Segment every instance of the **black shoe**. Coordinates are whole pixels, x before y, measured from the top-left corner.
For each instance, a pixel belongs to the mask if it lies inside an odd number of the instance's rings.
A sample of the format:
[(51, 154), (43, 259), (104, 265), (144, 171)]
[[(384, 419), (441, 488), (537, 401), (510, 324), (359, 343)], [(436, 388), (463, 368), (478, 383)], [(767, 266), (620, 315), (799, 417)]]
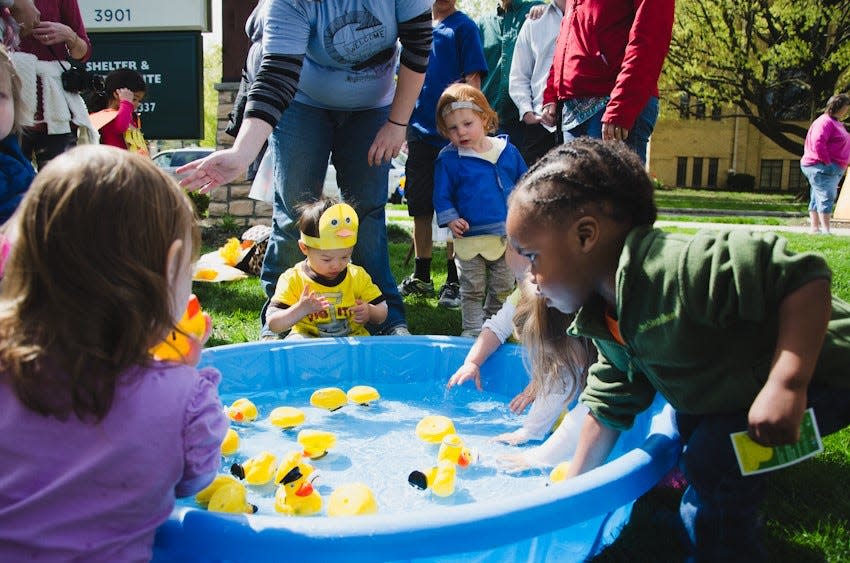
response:
[(438, 302), (438, 306), (449, 308), (456, 308), (460, 307), (460, 289), (458, 283), (448, 282), (440, 289), (440, 296)]
[(428, 297), (434, 296), (434, 287), (432, 282), (426, 282), (417, 278), (412, 274), (404, 279), (398, 287), (399, 292), (402, 296), (413, 295), (418, 295)]

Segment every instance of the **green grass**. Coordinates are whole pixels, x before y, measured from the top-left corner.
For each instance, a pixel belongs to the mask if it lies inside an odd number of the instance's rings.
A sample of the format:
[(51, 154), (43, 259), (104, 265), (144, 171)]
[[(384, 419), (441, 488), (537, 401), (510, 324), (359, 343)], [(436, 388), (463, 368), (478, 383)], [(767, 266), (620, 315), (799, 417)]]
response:
[(660, 208), (705, 209), (768, 212), (787, 212), (805, 214), (808, 202), (797, 201), (795, 194), (777, 193), (743, 192), (727, 192), (723, 191), (677, 188), (659, 190), (655, 191), (656, 204)]
[[(767, 519), (767, 547), (773, 560), (801, 562), (830, 561), (850, 561), (850, 456), (850, 430), (846, 429), (825, 439), (825, 453), (774, 475), (764, 509)], [(593, 562), (682, 561), (683, 553), (675, 538), (678, 515), (678, 493), (668, 490), (652, 490), (637, 501), (630, 521), (616, 542), (595, 558)], [(257, 340), (259, 334), (258, 315), (265, 298), (255, 277), (237, 282), (218, 284), (195, 283), (194, 290), (204, 307), (213, 316), (214, 328), (209, 346)], [(827, 237), (785, 232), (791, 249), (797, 251), (815, 251), (824, 255), (833, 270), (833, 293), (846, 300), (850, 300), (850, 256), (847, 237)], [(460, 312), (437, 307), (435, 298), (406, 298), (409, 329), (415, 334), (460, 334)], [(391, 229), (390, 255), (393, 273), (399, 281), (412, 271), (412, 264), (403, 264), (409, 249), (408, 222)], [(445, 250), (439, 246), (434, 249), (432, 268), (435, 287), (440, 287), (445, 280)], [(672, 228), (683, 233), (693, 229)], [(753, 194), (741, 194), (745, 199)]]

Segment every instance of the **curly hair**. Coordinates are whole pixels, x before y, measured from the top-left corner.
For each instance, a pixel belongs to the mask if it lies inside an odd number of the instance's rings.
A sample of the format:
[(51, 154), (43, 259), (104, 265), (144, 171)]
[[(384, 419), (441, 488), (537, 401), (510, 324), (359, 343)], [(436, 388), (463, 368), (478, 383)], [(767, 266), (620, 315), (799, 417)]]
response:
[(37, 176), (8, 227), (12, 246), (0, 297), (0, 378), (8, 382), (22, 403), (33, 411), (66, 419), (72, 412), (81, 420), (101, 420), (111, 407), (118, 377), (130, 367), (149, 363), (148, 349), (174, 328), (173, 297), (167, 266), (169, 251), (175, 240), (184, 240), (183, 252), (198, 255), (199, 234), (191, 201), (175, 182), (149, 160), (113, 147), (88, 145), (70, 150), (50, 162)]

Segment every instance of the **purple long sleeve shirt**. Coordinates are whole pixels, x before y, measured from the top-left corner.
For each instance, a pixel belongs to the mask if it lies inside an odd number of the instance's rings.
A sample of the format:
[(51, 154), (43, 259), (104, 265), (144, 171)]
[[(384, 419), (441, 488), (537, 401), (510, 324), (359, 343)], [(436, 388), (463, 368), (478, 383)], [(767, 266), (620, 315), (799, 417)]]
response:
[(814, 120), (807, 133), (804, 145), (804, 153), (801, 159), (801, 165), (810, 166), (817, 163), (829, 164), (835, 163), (846, 169), (850, 160), (850, 135), (842, 123), (826, 113)]
[(210, 483), (220, 465), (220, 445), (228, 425), (216, 390), (221, 376), (215, 369), (198, 370), (184, 365), (154, 362), (149, 368), (133, 368), (121, 376), (110, 411), (101, 423), (83, 423), (72, 415), (66, 421), (40, 415), (23, 406), (5, 381), (0, 377), (0, 456), (4, 466), (0, 473), (0, 561), (85, 561), (90, 562), (149, 561), (156, 528), (169, 517), (177, 496), (189, 496)]

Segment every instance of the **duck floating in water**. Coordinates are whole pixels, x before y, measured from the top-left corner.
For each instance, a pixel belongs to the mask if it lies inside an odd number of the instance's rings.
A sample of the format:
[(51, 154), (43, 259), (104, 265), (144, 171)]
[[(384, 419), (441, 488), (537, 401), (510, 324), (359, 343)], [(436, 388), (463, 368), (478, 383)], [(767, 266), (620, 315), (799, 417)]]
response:
[(456, 433), (453, 423), (449, 418), (441, 415), (430, 415), (423, 418), (417, 425), (415, 431), (418, 438), (427, 443), (437, 444), (441, 442), (446, 435), (452, 434)]
[(240, 479), (244, 480), (251, 485), (263, 485), (270, 482), (275, 474), (277, 466), (277, 459), (275, 455), (268, 451), (264, 451), (247, 460), (242, 464), (234, 463), (231, 467), (231, 473)]
[(374, 387), (362, 385), (351, 387), (347, 393), (347, 399), (352, 403), (364, 406), (367, 406), (371, 403), (380, 399), (380, 395)]
[(275, 408), (269, 415), (269, 420), (272, 425), (287, 430), (300, 426), (306, 421), (306, 414), (298, 408), (284, 406)]
[(204, 339), (211, 329), (211, 320), (208, 314), (202, 311), (198, 298), (193, 294), (189, 298), (186, 310), (177, 325), (167, 335), (163, 341), (148, 351), (154, 359), (162, 361), (171, 361), (194, 364), (199, 358)]
[(437, 465), (423, 472), (418, 470), (411, 472), (408, 478), (409, 484), (421, 490), (426, 490), (430, 489), (433, 494), (442, 497), (446, 497), (450, 496), (455, 492), (456, 470), (456, 464), (451, 461), (446, 459), (438, 461)]
[(212, 512), (233, 513), (246, 513), (250, 514), (258, 512), (257, 506), (252, 504), (247, 501), (247, 491), (243, 484), (238, 482), (234, 482), (225, 484), (217, 489), (210, 499), (207, 509)]
[(443, 439), (440, 446), (437, 457), (437, 461), (448, 460), (464, 469), (478, 460), (477, 452), (466, 447), (458, 434), (448, 434)]
[(557, 483), (566, 480), (570, 465), (570, 461), (564, 461), (555, 466), (550, 472), (549, 479), (551, 483)]
[(339, 516), (355, 516), (373, 514), (378, 511), (377, 503), (373, 493), (369, 487), (362, 483), (352, 483), (342, 485), (333, 491), (328, 500), (327, 512), (328, 516), (334, 517)]
[(322, 507), (322, 499), (318, 491), (314, 489), (313, 484), (316, 477), (313, 467), (304, 461), (300, 452), (294, 451), (287, 455), (279, 467), (274, 480), (280, 485), (275, 494), (275, 510), (282, 514), (289, 515), (304, 516), (318, 513)]
[(221, 449), (221, 454), (226, 457), (234, 455), (238, 451), (240, 440), (238, 435), (234, 429), (230, 428), (226, 431), (226, 435), (222, 442), (220, 449)]
[(302, 446), (304, 455), (312, 459), (318, 459), (325, 456), (331, 448), (335, 447), (336, 441), (336, 434), (325, 431), (305, 429), (299, 432), (297, 439), (298, 443)]
[(227, 410), (228, 417), (235, 422), (245, 423), (254, 421), (258, 416), (258, 410), (254, 403), (246, 398), (240, 398), (233, 402), (233, 403)]
[(348, 403), (348, 398), (345, 392), (341, 389), (334, 387), (329, 387), (316, 390), (311, 396), (310, 403), (313, 407), (322, 408), (331, 411), (337, 410), (344, 406)]
[(229, 475), (219, 474), (214, 479), (209, 485), (197, 493), (194, 498), (197, 503), (203, 507), (207, 507), (213, 494), (222, 487), (228, 484), (239, 483), (233, 476)]

